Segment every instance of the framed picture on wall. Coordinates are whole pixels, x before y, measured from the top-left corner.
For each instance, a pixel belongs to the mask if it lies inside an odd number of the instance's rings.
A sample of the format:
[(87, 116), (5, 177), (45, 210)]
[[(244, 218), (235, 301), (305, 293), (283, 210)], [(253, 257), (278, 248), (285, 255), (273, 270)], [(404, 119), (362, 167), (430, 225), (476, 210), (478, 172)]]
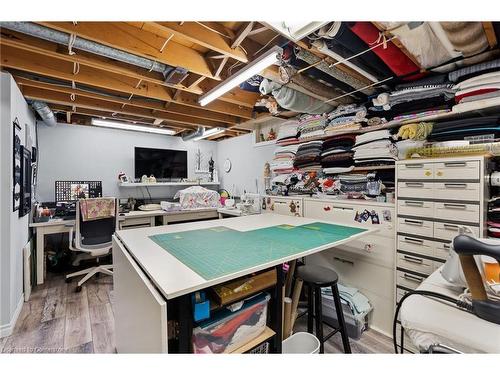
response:
[(21, 127), (19, 123), (17, 117), (13, 122), (13, 186), (12, 190), (13, 204), (13, 213), (19, 209), (21, 202), (21, 165), (22, 161), (21, 150)]

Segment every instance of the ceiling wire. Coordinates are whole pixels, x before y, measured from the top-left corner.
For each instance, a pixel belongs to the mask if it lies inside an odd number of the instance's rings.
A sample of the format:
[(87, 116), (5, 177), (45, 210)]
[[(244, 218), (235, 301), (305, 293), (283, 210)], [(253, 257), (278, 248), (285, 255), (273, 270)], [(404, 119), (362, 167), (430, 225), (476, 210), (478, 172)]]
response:
[(212, 28), (209, 26), (202, 23), (203, 22), (194, 21), (194, 22), (207, 29), (211, 31), (229, 39), (232, 39), (232, 37), (217, 30)]

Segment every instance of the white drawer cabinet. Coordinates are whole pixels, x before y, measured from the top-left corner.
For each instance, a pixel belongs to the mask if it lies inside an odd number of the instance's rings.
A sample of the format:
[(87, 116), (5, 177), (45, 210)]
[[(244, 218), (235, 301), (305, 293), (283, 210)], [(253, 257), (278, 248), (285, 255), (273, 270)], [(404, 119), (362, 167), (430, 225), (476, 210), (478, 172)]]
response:
[[(464, 226), (468, 226), (476, 237), (485, 236), (486, 204), (488, 192), (484, 182), (487, 174), (487, 159), (481, 156), (466, 157), (406, 160), (396, 162), (396, 233), (396, 267), (395, 274), (396, 284), (411, 289), (416, 288), (425, 277), (440, 267), (449, 255), (450, 244)], [(401, 292), (395, 298), (396, 302), (401, 296)]]

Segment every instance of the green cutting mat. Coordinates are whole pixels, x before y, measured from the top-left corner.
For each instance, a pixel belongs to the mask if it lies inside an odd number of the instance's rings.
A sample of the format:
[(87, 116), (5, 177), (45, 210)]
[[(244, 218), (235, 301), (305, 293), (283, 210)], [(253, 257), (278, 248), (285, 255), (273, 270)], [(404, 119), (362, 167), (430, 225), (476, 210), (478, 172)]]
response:
[(281, 258), (289, 256), (330, 243), (345, 239), (353, 235), (366, 231), (366, 229), (317, 222), (300, 226), (281, 225), (243, 232), (223, 227), (219, 227), (149, 236), (156, 243), (205, 279), (209, 280), (233, 273)]

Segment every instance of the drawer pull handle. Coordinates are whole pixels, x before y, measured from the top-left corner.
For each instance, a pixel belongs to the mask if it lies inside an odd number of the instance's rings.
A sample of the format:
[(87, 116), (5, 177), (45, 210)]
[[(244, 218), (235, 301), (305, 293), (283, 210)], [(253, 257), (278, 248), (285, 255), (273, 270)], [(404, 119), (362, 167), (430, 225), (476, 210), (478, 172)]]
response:
[(460, 228), (459, 227), (458, 225), (447, 224), (445, 224), (443, 225), (445, 229), (450, 230), (456, 231)]
[(331, 209), (331, 207), (329, 206), (324, 206), (323, 209), (325, 211), (330, 211)]
[(444, 203), (444, 207), (450, 209), (456, 209), (465, 210), (467, 207), (467, 205), (463, 204), (458, 204)]
[(421, 264), (423, 263), (423, 259), (419, 258), (415, 258), (410, 256), (404, 255), (404, 260), (412, 263)]
[(405, 203), (407, 206), (422, 207), (424, 206), (424, 202), (410, 201), (405, 201)]
[(425, 166), (422, 164), (408, 164), (407, 163), (406, 168), (422, 168)]
[(451, 245), (449, 244), (443, 244), (443, 248), (447, 250), (451, 249)]
[(417, 282), (421, 283), (423, 280), (423, 278), (415, 276), (405, 273), (404, 272), (403, 278), (408, 280)]
[(447, 188), (456, 189), (463, 189), (467, 188), (467, 184), (465, 183), (446, 183), (443, 185)]
[(404, 237), (405, 242), (414, 243), (416, 244), (423, 245), (424, 241), (420, 239), (416, 239), (407, 237)]
[(342, 263), (350, 264), (350, 265), (354, 266), (354, 262), (352, 261), (347, 260), (342, 258), (336, 257), (334, 257), (334, 260), (336, 260)]
[(413, 225), (423, 226), (424, 222), (422, 221), (406, 219), (404, 219), (404, 223), (406, 224)]
[(444, 165), (446, 167), (466, 167), (467, 165), (467, 163), (465, 162), (445, 162)]
[(332, 206), (332, 208), (337, 209), (351, 211), (354, 209), (352, 207), (348, 207), (336, 206)]
[(405, 183), (407, 187), (424, 187), (424, 183), (420, 182), (407, 182)]

